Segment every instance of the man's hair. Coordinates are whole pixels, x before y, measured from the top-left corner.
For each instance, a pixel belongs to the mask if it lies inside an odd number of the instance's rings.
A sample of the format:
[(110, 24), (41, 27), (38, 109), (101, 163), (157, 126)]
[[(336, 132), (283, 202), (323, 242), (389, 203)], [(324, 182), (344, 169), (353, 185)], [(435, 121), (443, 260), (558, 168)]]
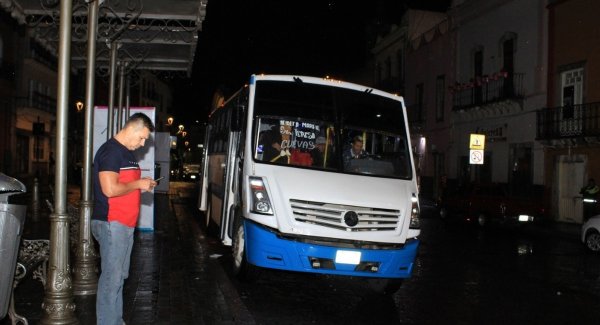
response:
[(150, 132), (153, 132), (155, 129), (154, 125), (150, 118), (146, 115), (142, 113), (136, 113), (132, 115), (131, 115), (125, 124), (125, 128), (126, 127), (133, 124), (137, 124), (141, 123), (144, 127), (148, 128)]
[(363, 141), (361, 136), (359, 135), (355, 136), (354, 136), (352, 140), (352, 143), (360, 142), (362, 143)]

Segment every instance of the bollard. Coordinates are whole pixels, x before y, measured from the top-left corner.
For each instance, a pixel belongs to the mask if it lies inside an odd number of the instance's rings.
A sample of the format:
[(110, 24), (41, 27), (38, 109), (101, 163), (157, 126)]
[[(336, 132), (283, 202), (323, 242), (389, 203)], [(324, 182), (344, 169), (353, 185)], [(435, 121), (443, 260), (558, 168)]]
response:
[(40, 205), (39, 186), (39, 182), (37, 177), (34, 178), (32, 197), (33, 197), (32, 204), (32, 217), (33, 221), (39, 221)]

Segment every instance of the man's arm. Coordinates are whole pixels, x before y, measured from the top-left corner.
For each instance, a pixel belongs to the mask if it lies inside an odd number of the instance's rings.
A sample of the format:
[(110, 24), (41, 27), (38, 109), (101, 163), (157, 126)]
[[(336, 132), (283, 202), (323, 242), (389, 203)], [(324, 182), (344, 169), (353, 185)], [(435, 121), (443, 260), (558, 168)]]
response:
[(144, 178), (127, 183), (122, 183), (118, 181), (119, 174), (115, 172), (109, 171), (100, 171), (99, 174), (99, 179), (101, 188), (104, 195), (108, 197), (116, 197), (124, 195), (138, 189), (145, 191), (149, 191), (156, 186), (156, 182), (149, 178)]

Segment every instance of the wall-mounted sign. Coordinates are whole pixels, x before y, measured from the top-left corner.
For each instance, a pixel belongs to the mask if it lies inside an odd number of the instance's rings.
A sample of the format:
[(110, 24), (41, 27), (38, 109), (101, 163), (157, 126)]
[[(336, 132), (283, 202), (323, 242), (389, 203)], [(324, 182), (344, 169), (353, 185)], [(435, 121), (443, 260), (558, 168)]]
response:
[(483, 150), (485, 146), (485, 135), (483, 134), (470, 134), (470, 143), (469, 148), (475, 150)]
[(473, 164), (480, 165), (484, 164), (484, 151), (482, 150), (470, 150), (469, 156), (470, 164)]
[(505, 141), (506, 141), (506, 132), (507, 126), (506, 124), (504, 125), (491, 126), (483, 127), (477, 127), (475, 131), (475, 133), (485, 135), (488, 142)]

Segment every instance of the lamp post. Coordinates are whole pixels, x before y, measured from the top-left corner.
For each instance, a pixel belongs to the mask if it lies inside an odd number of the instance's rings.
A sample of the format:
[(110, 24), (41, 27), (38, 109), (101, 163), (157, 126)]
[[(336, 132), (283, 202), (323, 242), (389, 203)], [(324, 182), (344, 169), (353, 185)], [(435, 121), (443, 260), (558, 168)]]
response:
[(67, 177), (66, 173), (67, 151), (68, 109), (69, 77), (71, 53), (72, 0), (61, 0), (60, 4), (59, 53), (57, 92), (57, 107), (56, 153), (54, 211), (50, 216), (50, 250), (48, 264), (48, 271), (42, 308), (45, 312), (39, 324), (79, 324), (75, 314), (75, 305), (73, 301), (73, 296), (69, 257), (69, 218), (66, 207), (67, 197)]
[[(93, 114), (95, 93), (96, 47), (97, 32), (99, 5), (99, 0), (88, 3), (88, 36), (86, 78), (86, 91), (85, 106), (81, 102), (81, 109), (85, 108), (84, 127), (83, 137), (84, 141), (83, 146), (82, 185), (80, 206), (79, 213), (79, 236), (77, 246), (76, 259), (73, 270), (74, 275), (73, 290), (75, 295), (92, 295), (96, 293), (98, 284), (97, 255), (91, 233), (91, 216), (93, 208), (92, 193), (92, 158), (93, 136)], [(77, 110), (80, 107), (78, 101)]]

